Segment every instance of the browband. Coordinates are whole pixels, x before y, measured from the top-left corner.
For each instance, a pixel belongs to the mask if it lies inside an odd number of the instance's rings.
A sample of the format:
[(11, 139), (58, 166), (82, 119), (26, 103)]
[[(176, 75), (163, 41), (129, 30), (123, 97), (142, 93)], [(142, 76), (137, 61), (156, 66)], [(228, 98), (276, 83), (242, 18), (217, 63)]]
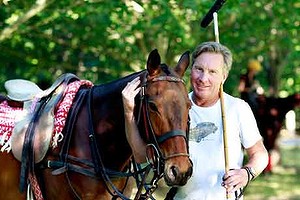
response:
[(183, 79), (172, 76), (159, 76), (161, 77), (156, 77), (150, 80), (154, 82), (159, 81), (164, 81), (177, 82), (181, 82), (185, 84), (185, 83)]

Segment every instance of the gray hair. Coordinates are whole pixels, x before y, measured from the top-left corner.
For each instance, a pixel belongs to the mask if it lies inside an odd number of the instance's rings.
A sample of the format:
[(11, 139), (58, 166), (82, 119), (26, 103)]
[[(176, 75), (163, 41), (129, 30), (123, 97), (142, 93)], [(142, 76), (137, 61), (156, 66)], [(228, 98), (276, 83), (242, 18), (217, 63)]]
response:
[(205, 52), (218, 53), (222, 54), (224, 59), (224, 64), (223, 68), (228, 75), (232, 65), (232, 54), (230, 50), (225, 46), (217, 42), (204, 42), (197, 46), (192, 54), (192, 65), (193, 65), (197, 57), (201, 54)]

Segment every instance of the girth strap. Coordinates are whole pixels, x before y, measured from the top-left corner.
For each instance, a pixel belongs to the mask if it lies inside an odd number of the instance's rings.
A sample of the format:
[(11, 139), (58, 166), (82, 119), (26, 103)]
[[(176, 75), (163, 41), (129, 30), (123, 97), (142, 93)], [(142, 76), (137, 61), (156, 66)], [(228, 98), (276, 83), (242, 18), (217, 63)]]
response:
[(181, 130), (174, 130), (167, 132), (161, 136), (159, 137), (157, 137), (157, 142), (160, 143), (161, 143), (170, 138), (177, 136), (181, 136), (185, 138), (186, 138), (186, 135), (185, 131)]
[[(25, 189), (27, 185), (28, 175), (30, 173), (34, 174), (34, 149), (34, 145), (35, 129), (43, 112), (48, 102), (51, 97), (51, 95), (59, 85), (63, 84), (63, 90), (67, 85), (67, 84), (74, 80), (78, 79), (76, 75), (70, 74), (65, 74), (60, 77), (57, 80), (53, 85), (49, 91), (51, 91), (41, 98), (34, 109), (32, 116), (30, 116), (30, 120), (28, 124), (28, 128), (26, 130), (24, 138), (24, 143), (22, 151), (21, 163), (20, 182), (20, 190), (22, 193)], [(60, 93), (58, 98), (56, 99), (60, 100), (63, 94), (64, 93)]]

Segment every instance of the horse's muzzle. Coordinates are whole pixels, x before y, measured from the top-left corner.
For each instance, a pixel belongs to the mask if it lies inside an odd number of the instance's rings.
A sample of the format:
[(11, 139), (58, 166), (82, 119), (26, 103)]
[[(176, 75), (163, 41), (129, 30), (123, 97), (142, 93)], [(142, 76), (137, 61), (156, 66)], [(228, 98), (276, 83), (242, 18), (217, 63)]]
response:
[(185, 157), (183, 161), (182, 157), (181, 159), (178, 158), (174, 159), (174, 161), (169, 160), (165, 162), (164, 177), (165, 181), (168, 186), (181, 186), (185, 185), (191, 176), (193, 171), (193, 166), (191, 160), (190, 161), (189, 157)]

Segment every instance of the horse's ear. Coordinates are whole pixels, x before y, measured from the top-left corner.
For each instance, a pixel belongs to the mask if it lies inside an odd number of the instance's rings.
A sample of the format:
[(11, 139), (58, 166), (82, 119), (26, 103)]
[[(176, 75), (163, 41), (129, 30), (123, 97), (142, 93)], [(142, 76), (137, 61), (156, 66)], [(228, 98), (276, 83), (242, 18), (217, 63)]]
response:
[(159, 66), (161, 61), (161, 58), (159, 54), (157, 49), (153, 49), (155, 50), (152, 50), (148, 57), (147, 64), (147, 69), (150, 76), (156, 75), (156, 74), (160, 73), (160, 69), (161, 70)]
[(184, 74), (186, 70), (189, 65), (190, 59), (189, 54), (191, 53), (188, 51), (186, 51), (180, 58), (175, 68), (175, 72), (181, 77), (183, 77)]

